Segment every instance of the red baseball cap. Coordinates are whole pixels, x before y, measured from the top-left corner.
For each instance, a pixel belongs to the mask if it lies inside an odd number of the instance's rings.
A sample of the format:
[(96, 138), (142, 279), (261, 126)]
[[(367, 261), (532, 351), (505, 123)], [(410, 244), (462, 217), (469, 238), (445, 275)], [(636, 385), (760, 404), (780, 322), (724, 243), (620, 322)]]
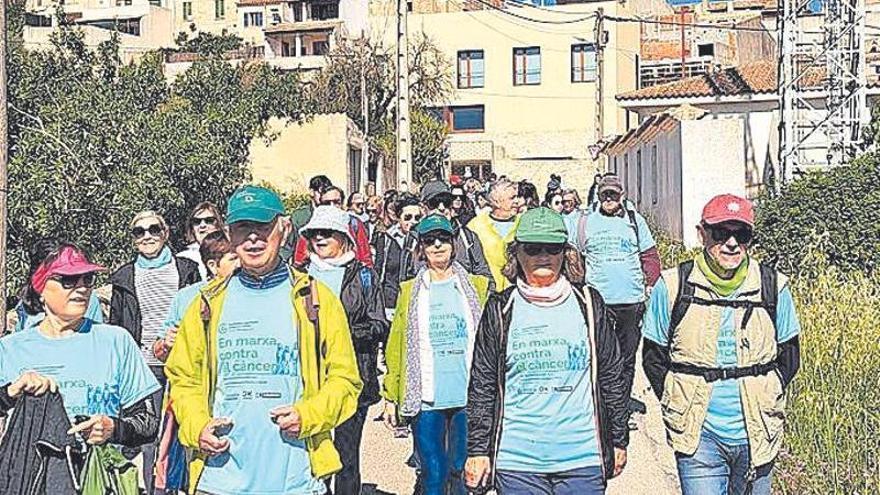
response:
[(37, 292), (42, 292), (49, 278), (54, 275), (79, 275), (89, 273), (105, 271), (105, 267), (90, 262), (82, 252), (71, 246), (64, 246), (55, 260), (48, 264), (43, 264), (36, 270), (31, 279), (31, 284)]
[(462, 178), (458, 175), (452, 175), (449, 177), (449, 181), (451, 185), (456, 186), (461, 185), (463, 182)]
[(723, 194), (714, 197), (706, 204), (702, 212), (702, 222), (709, 225), (717, 224), (730, 221), (736, 221), (744, 223), (750, 227), (754, 227), (754, 210), (751, 201), (731, 194)]

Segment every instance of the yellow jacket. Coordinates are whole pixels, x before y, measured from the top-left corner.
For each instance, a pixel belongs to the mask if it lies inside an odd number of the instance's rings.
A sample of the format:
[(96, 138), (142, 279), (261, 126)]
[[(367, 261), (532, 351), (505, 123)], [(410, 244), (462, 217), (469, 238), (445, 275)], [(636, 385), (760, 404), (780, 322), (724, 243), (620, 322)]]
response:
[[(307, 316), (306, 297), (309, 292), (310, 280), (308, 276), (290, 274), (294, 281), (291, 296), (299, 336), (301, 374), (303, 381), (303, 396), (294, 406), (301, 419), (300, 439), (305, 440), (313, 475), (317, 478), (329, 476), (343, 467), (332, 442), (331, 431), (354, 414), (362, 386), (343, 305), (329, 288), (317, 282), (313, 284), (320, 325), (320, 338), (322, 351), (320, 372), (316, 352), (316, 329)], [(197, 451), (200, 433), (212, 418), (212, 403), (217, 371), (217, 329), (227, 291), (227, 280), (213, 280), (200, 291), (201, 298), (190, 305), (179, 327), (179, 331), (165, 368), (170, 384), (172, 406), (179, 425), (179, 439), (184, 446)], [(198, 454), (190, 464), (190, 492), (194, 493), (204, 465), (205, 456)], [(210, 308), (208, 330), (203, 327), (203, 309)]]
[(514, 240), (519, 221), (519, 216), (514, 221), (514, 225), (506, 237), (502, 238), (496, 230), (488, 213), (481, 213), (468, 223), (468, 227), (477, 235), (481, 242), (485, 256), (494, 280), (495, 286), (494, 291), (501, 292), (511, 284), (502, 274), (502, 270), (507, 262), (507, 247)]

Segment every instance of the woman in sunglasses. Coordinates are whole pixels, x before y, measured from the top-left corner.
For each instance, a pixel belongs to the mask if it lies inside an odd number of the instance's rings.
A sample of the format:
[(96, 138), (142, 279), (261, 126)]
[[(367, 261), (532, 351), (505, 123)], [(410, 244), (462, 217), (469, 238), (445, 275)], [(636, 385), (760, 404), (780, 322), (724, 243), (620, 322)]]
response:
[(545, 196), (544, 202), (542, 206), (549, 208), (561, 214), (564, 208), (563, 201), (563, 197), (561, 189), (555, 189), (553, 190), (548, 190)]
[[(109, 319), (110, 324), (125, 328), (134, 339), (147, 363), (161, 385), (165, 385), (164, 363), (153, 354), (154, 341), (163, 337), (164, 323), (175, 294), (182, 288), (202, 280), (197, 263), (189, 259), (174, 256), (167, 245), (169, 230), (163, 217), (154, 211), (143, 211), (135, 216), (130, 224), (131, 239), (137, 252), (134, 260), (122, 266), (111, 275), (112, 292)], [(156, 446), (155, 442), (144, 446), (144, 478), (148, 493), (152, 493), (152, 469)], [(161, 409), (162, 393), (161, 389), (152, 395), (155, 410)]]
[(470, 488), (479, 489), (494, 485), (501, 495), (520, 494), (604, 494), (607, 480), (620, 474), (625, 464), (628, 435), (625, 392), (622, 383), (622, 364), (615, 337), (605, 319), (605, 306), (599, 292), (582, 287), (583, 267), (579, 254), (567, 242), (567, 233), (561, 214), (542, 206), (522, 214), (503, 273), (514, 285), (490, 298), (478, 330), (468, 397), (468, 457), (465, 480)]
[(131, 339), (124, 329), (94, 322), (86, 316), (96, 272), (104, 271), (103, 267), (92, 263), (82, 251), (72, 244), (58, 243), (54, 249), (32, 267), (22, 301), (30, 314), (36, 315), (31, 328), (0, 340), (0, 412), (4, 413), (13, 407), (23, 394), (41, 395), (48, 392), (60, 392), (68, 417), (89, 416), (68, 433), (81, 433), (89, 444), (113, 443), (128, 446), (136, 446), (149, 442), (156, 434), (159, 420), (149, 396), (161, 389)]
[(355, 243), (349, 228), (349, 213), (333, 206), (317, 206), (308, 224), (300, 229), (300, 234), (308, 243), (309, 258), (301, 269), (313, 278), (322, 282), (341, 300), (346, 314), (363, 387), (358, 400), (358, 407), (354, 415), (335, 429), (334, 444), (340, 456), (344, 468), (335, 475), (334, 494), (356, 494), (360, 492), (361, 480), (359, 461), (362, 434), (369, 406), (380, 402), (377, 362), (379, 345), (386, 340), (388, 325), (385, 317), (381, 291), (376, 273), (356, 259), (354, 248)]
[(404, 262), (403, 249), (407, 238), (412, 229), (423, 217), (423, 211), (418, 197), (406, 193), (398, 196), (395, 205), (395, 216), (397, 221), (384, 232), (378, 233), (375, 238), (374, 245), (376, 256), (375, 266), (383, 292), (387, 320), (391, 320), (397, 300), (401, 282), (403, 281), (405, 270), (402, 266)]
[(468, 274), (454, 259), (453, 226), (445, 216), (434, 214), (423, 219), (415, 228), (419, 240), (418, 255), (425, 259), (425, 265), (413, 279), (402, 284), (386, 350), (387, 370), (383, 385), (383, 394), (386, 399), (385, 416), (386, 425), (391, 428), (411, 422), (416, 453), (422, 466), (419, 481), (423, 495), (466, 494), (461, 476), (466, 456), (467, 420), (465, 411), (469, 372), (476, 331), (488, 293), (489, 279), (483, 276)]
[(210, 202), (202, 202), (195, 206), (187, 220), (185, 228), (185, 237), (188, 244), (185, 249), (177, 254), (178, 257), (189, 259), (197, 263), (199, 268), (199, 272), (202, 280), (208, 280), (208, 273), (200, 254), (199, 248), (206, 236), (211, 233), (220, 230), (224, 222), (223, 216), (218, 207), (214, 204)]

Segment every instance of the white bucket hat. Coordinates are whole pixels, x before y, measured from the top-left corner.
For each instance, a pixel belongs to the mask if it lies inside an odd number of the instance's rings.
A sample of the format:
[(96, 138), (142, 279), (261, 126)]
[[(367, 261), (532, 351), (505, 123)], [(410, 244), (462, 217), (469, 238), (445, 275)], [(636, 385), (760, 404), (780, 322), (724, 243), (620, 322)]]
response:
[(349, 224), (350, 220), (350, 214), (334, 206), (328, 205), (324, 205), (316, 207), (311, 218), (307, 224), (299, 229), (299, 234), (305, 237), (308, 231), (319, 230), (329, 230), (341, 233), (345, 235), (350, 239), (352, 243), (356, 242), (351, 233)]

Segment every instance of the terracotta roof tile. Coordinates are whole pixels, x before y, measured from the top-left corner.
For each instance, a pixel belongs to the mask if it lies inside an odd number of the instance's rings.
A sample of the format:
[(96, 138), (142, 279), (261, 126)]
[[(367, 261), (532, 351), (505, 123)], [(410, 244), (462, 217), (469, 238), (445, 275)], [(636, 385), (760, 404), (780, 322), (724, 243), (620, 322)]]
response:
[[(709, 73), (621, 94), (617, 96), (617, 100), (635, 100), (671, 98), (735, 96), (749, 94), (775, 93), (777, 88), (777, 62), (769, 60), (763, 60), (736, 67), (723, 69)], [(801, 80), (801, 87), (808, 88), (821, 86), (824, 77), (824, 69), (811, 68)]]

